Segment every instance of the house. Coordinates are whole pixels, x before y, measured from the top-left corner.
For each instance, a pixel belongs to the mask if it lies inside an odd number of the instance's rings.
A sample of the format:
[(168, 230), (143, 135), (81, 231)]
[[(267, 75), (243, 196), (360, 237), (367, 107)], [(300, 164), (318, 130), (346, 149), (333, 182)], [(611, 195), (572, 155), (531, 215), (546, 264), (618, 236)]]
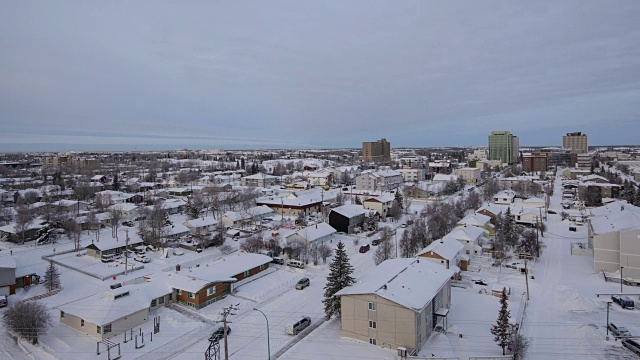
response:
[(242, 227), (248, 225), (259, 223), (266, 217), (268, 217), (274, 214), (274, 211), (269, 207), (265, 205), (261, 205), (250, 208), (245, 211), (237, 212), (231, 211), (227, 212), (223, 215), (221, 219), (222, 223), (226, 228), (237, 227)]
[(138, 206), (134, 204), (130, 203), (117, 203), (110, 206), (109, 209), (114, 210), (119, 212), (123, 221), (131, 221), (137, 218), (139, 214)]
[(465, 252), (467, 255), (474, 254), (478, 255), (482, 253), (481, 247), (486, 239), (485, 235), (489, 232), (481, 228), (475, 226), (471, 226), (463, 225), (464, 226), (459, 226), (453, 229), (449, 234), (445, 235), (446, 238), (451, 238), (460, 242), (465, 246)]
[(540, 209), (534, 208), (514, 207), (512, 211), (512, 215), (516, 223), (524, 225), (531, 227), (536, 227), (540, 219), (540, 213), (541, 215)]
[[(77, 217), (75, 219), (76, 223), (80, 224), (83, 230), (94, 230), (98, 227), (94, 224), (90, 224), (88, 215)], [(99, 223), (101, 227), (105, 227), (111, 224), (112, 216), (110, 213), (95, 213), (95, 218)]]
[(306, 178), (311, 186), (327, 186), (333, 184), (333, 175), (329, 172), (325, 172), (320, 171), (316, 172), (310, 172), (306, 174)]
[(578, 192), (580, 199), (586, 199), (588, 191), (595, 191), (599, 193), (601, 199), (604, 198), (619, 198), (621, 191), (621, 186), (616, 184), (593, 182), (580, 182), (578, 186)]
[(437, 184), (446, 183), (450, 181), (454, 181), (458, 178), (457, 177), (456, 175), (451, 175), (440, 173), (436, 173), (438, 174), (435, 174), (432, 180), (433, 184)]
[(640, 207), (634, 206), (622, 201), (618, 201), (608, 205), (590, 209), (591, 217), (588, 223), (588, 246), (593, 249), (594, 265), (594, 271), (616, 272), (623, 268), (622, 277), (627, 278), (640, 279)]
[(417, 253), (416, 257), (423, 257), (430, 261), (443, 266), (447, 269), (454, 270), (454, 279), (460, 279), (460, 270), (466, 271), (469, 263), (469, 256), (464, 253), (465, 246), (461, 243), (451, 238), (445, 238), (434, 241), (425, 248)]
[(24, 236), (24, 241), (29, 241), (33, 239), (37, 234), (38, 230), (44, 227), (43, 222), (45, 221), (36, 219), (30, 224), (26, 228), (23, 233), (15, 228), (15, 223), (13, 223), (0, 227), (0, 241), (10, 241), (16, 243), (20, 242)]
[(429, 168), (429, 173), (436, 174), (450, 174), (452, 170), (452, 167), (450, 162), (446, 161), (436, 161), (434, 162), (429, 162), (428, 166)]
[(89, 245), (85, 247), (87, 255), (95, 257), (100, 259), (103, 255), (114, 254), (118, 255), (125, 252), (127, 245), (130, 249), (143, 243), (141, 239), (137, 237), (133, 237), (129, 239), (128, 246), (124, 239), (120, 239), (108, 237), (102, 237), (100, 241), (96, 241)]
[(165, 226), (162, 231), (162, 233), (166, 239), (174, 239), (172, 240), (178, 239), (190, 233), (190, 229), (184, 225), (177, 223), (173, 223), (175, 224)]
[(431, 197), (438, 196), (443, 190), (446, 184), (447, 183), (442, 183), (430, 184), (423, 182), (413, 185), (405, 186), (403, 190), (405, 197), (417, 199), (426, 199)]
[(497, 204), (509, 205), (513, 203), (516, 196), (516, 195), (515, 191), (509, 190), (503, 190), (494, 195), (493, 200), (494, 203)]
[(91, 178), (92, 183), (93, 182), (98, 182), (102, 184), (104, 184), (108, 182), (108, 178), (104, 175), (96, 175)]
[(321, 189), (315, 188), (307, 190), (293, 192), (286, 196), (280, 197), (270, 196), (257, 199), (255, 204), (258, 206), (266, 205), (282, 216), (296, 216), (301, 213), (306, 216), (313, 214), (311, 213), (321, 212), (324, 202), (330, 200), (325, 197), (325, 192)]
[(85, 211), (89, 208), (89, 204), (85, 202), (62, 199), (55, 202), (51, 203), (52, 208), (58, 208), (58, 211), (64, 212), (77, 213), (81, 211)]
[(275, 185), (278, 179), (278, 177), (266, 174), (261, 173), (257, 173), (249, 176), (241, 177), (241, 186), (258, 187), (267, 187)]
[(193, 219), (183, 222), (183, 225), (188, 228), (191, 235), (200, 236), (205, 236), (211, 233), (217, 229), (218, 224), (218, 220), (211, 216), (209, 217), (204, 217)]
[(491, 222), (491, 218), (490, 216), (478, 213), (474, 213), (466, 216), (457, 223), (457, 226), (475, 226), (484, 230), (488, 231), (490, 236), (493, 236), (495, 232), (495, 226)]
[(393, 259), (387, 260), (357, 279), (356, 283), (341, 290), (335, 294), (341, 298), (341, 318), (342, 336), (352, 338), (378, 346), (387, 346), (393, 349), (405, 347), (408, 353), (418, 352), (432, 335), (436, 327), (446, 328), (446, 320), (451, 304), (451, 278), (455, 272), (442, 266), (417, 258)]
[(160, 280), (132, 285), (127, 285), (69, 303), (58, 306), (60, 313), (60, 323), (76, 330), (82, 333), (93, 337), (100, 341), (116, 336), (144, 324), (149, 320), (152, 311), (176, 300), (172, 289)]
[(407, 182), (411, 182), (415, 183), (426, 180), (426, 173), (425, 169), (415, 168), (417, 169), (409, 168), (405, 168), (401, 169), (395, 170), (403, 176), (403, 179), (405, 183)]
[(358, 190), (368, 191), (372, 192), (377, 191), (381, 192), (395, 190), (403, 183), (403, 176), (399, 173), (393, 170), (380, 170), (376, 171), (372, 170), (365, 170), (356, 176), (356, 181), (355, 188)]
[(383, 219), (387, 217), (390, 209), (395, 201), (395, 197), (387, 195), (379, 195), (381, 196), (374, 197), (367, 199), (363, 202), (363, 208), (368, 210), (372, 210), (376, 212), (379, 217)]
[(314, 243), (323, 243), (332, 239), (334, 234), (336, 233), (336, 229), (335, 229), (325, 222), (322, 222), (317, 224), (309, 226), (299, 230), (292, 234), (286, 237), (287, 244), (292, 241), (300, 240), (309, 243), (309, 244)]
[(594, 174), (591, 174), (587, 175), (579, 176), (579, 180), (582, 182), (590, 182), (606, 184), (610, 182), (605, 178), (601, 176)]
[(504, 207), (500, 205), (490, 204), (486, 204), (477, 210), (476, 213), (479, 214), (486, 215), (490, 217), (492, 223), (495, 223), (496, 218), (503, 213), (504, 209)]
[(364, 222), (367, 211), (362, 206), (356, 205), (345, 205), (332, 209), (329, 215), (329, 223), (336, 231), (351, 234), (355, 232), (357, 228), (361, 226)]
[(525, 208), (532, 208), (536, 209), (541, 208), (545, 208), (545, 200), (541, 198), (537, 198), (533, 197), (535, 198), (522, 199), (518, 198), (514, 199), (514, 201), (513, 205)]
[(254, 276), (268, 269), (272, 258), (261, 254), (243, 253), (238, 253), (209, 264), (183, 269), (178, 266), (175, 273), (166, 273), (161, 279), (176, 291), (176, 300), (185, 305), (199, 309), (224, 298), (238, 287), (247, 282)]
[(461, 168), (456, 170), (456, 175), (461, 176), (465, 179), (467, 185), (476, 185), (481, 179), (481, 169), (473, 167), (469, 167), (465, 168)]
[(39, 284), (40, 278), (34, 271), (33, 265), (28, 261), (24, 262), (22, 258), (6, 255), (1, 257), (0, 258), (0, 295), (11, 295), (15, 294), (16, 289)]

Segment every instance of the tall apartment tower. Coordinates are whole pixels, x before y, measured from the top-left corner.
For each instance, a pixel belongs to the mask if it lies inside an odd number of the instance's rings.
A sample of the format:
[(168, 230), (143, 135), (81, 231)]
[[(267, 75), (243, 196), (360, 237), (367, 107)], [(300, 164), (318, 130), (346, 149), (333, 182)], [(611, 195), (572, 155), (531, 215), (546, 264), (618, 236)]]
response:
[(390, 151), (390, 143), (384, 138), (374, 142), (362, 142), (362, 160), (365, 161), (384, 162), (388, 162), (391, 160)]
[(499, 160), (503, 163), (509, 163), (507, 164), (517, 163), (519, 159), (519, 138), (508, 131), (492, 131), (489, 137), (489, 160)]
[(588, 139), (587, 135), (580, 132), (571, 132), (562, 137), (562, 145), (563, 149), (570, 150), (577, 153), (588, 153)]

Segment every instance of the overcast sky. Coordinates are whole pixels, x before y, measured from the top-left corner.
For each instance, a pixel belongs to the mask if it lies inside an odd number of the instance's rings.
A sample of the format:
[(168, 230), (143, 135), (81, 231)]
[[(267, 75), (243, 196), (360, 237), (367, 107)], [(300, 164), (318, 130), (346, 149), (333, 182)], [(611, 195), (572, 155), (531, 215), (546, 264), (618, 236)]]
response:
[(640, 1), (371, 1), (85, 1), (59, 1), (5, 1), (0, 12), (0, 150), (139, 149), (210, 148), (304, 148), (359, 147), (362, 142), (386, 137), (394, 147), (486, 145), (490, 130), (508, 130), (519, 136), (521, 145), (560, 145), (563, 132), (586, 131), (590, 145), (638, 144), (640, 129)]

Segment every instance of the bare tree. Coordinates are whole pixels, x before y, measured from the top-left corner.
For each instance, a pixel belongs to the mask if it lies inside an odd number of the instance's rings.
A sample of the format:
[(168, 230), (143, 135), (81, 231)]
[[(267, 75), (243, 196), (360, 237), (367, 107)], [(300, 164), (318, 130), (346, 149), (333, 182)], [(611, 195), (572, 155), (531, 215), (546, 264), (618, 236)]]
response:
[(117, 209), (111, 209), (109, 210), (110, 218), (111, 216), (110, 223), (112, 231), (112, 238), (114, 238), (118, 239), (118, 231), (120, 224), (121, 221), (123, 217), (121, 212)]
[(339, 206), (337, 207), (344, 205), (344, 196), (341, 192), (336, 195), (335, 202), (336, 206)]
[(240, 245), (240, 249), (246, 252), (251, 253), (258, 253), (259, 251), (263, 246), (263, 240), (261, 236), (257, 234), (255, 234), (243, 240)]
[(394, 252), (394, 245), (391, 239), (391, 230), (387, 227), (383, 227), (380, 233), (380, 242), (374, 254), (374, 261), (377, 266), (384, 261), (395, 257)]
[(186, 214), (190, 219), (194, 219), (199, 218), (206, 206), (205, 201), (200, 193), (194, 193), (187, 198), (187, 203), (185, 207)]
[(326, 265), (327, 258), (331, 256), (333, 252), (331, 248), (327, 245), (324, 243), (323, 243), (318, 246), (318, 250), (319, 256), (323, 259), (323, 263), (325, 263)]
[(528, 339), (517, 333), (511, 333), (507, 347), (509, 351), (513, 356), (513, 360), (519, 360), (524, 359), (529, 346), (529, 342)]
[(63, 227), (68, 238), (74, 242), (75, 250), (79, 252), (80, 244), (80, 240), (82, 231), (82, 227), (75, 220), (71, 219), (63, 222)]
[(4, 205), (0, 200), (0, 226), (3, 226), (9, 224), (13, 219), (13, 215), (11, 209), (11, 208), (4, 206)]
[(491, 200), (496, 193), (500, 190), (500, 185), (498, 180), (494, 178), (488, 178), (483, 186), (483, 190), (484, 200), (487, 201)]
[(406, 230), (403, 233), (398, 245), (400, 252), (400, 256), (406, 258), (412, 257), (418, 252), (418, 247), (414, 239), (410, 234), (410, 231)]
[(38, 336), (46, 331), (51, 324), (51, 318), (48, 312), (46, 305), (37, 301), (20, 301), (15, 303), (3, 312), (3, 321), (5, 328), (10, 330), (24, 338), (31, 341), (34, 345), (38, 343)]
[(15, 208), (15, 228), (16, 232), (19, 236), (19, 242), (24, 243), (26, 239), (26, 232), (34, 220), (34, 215), (31, 209), (25, 204), (19, 203)]

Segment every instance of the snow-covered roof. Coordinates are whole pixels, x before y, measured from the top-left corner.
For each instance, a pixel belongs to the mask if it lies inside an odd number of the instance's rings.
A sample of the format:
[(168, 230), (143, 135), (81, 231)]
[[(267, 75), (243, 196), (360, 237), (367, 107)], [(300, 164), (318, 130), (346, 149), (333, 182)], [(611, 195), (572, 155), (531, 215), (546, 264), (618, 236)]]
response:
[(335, 294), (339, 296), (365, 294), (374, 294), (405, 307), (419, 312), (436, 296), (438, 292), (454, 274), (454, 271), (445, 268), (429, 261), (413, 258), (408, 259), (391, 259), (385, 261), (358, 279), (356, 283), (343, 289)]
[(254, 217), (261, 216), (273, 213), (272, 209), (265, 205), (256, 206), (249, 209), (245, 212), (238, 212), (230, 211), (225, 213), (224, 216), (235, 222), (240, 221), (245, 219), (249, 219)]
[(186, 227), (190, 227), (195, 228), (205, 227), (217, 224), (217, 220), (213, 217), (212, 216), (208, 217), (204, 217), (195, 219), (188, 220), (183, 223)]
[[(103, 251), (119, 248), (125, 246), (125, 240), (123, 237), (117, 238), (119, 239), (108, 237), (101, 237), (99, 241), (96, 241), (85, 247), (88, 248), (94, 248), (98, 250)], [(142, 243), (142, 240), (138, 237), (133, 236), (129, 240), (128, 246), (132, 246)]]
[(458, 241), (451, 238), (444, 237), (446, 238), (434, 241), (425, 248), (419, 252), (418, 252), (417, 256), (419, 256), (426, 253), (433, 252), (441, 257), (450, 261), (455, 264), (453, 261), (459, 252), (464, 249), (464, 245)]
[(343, 205), (339, 207), (332, 209), (332, 211), (342, 215), (348, 218), (351, 218), (362, 214), (366, 214), (368, 210), (364, 209), (361, 205), (352, 205), (348, 204), (350, 205)]
[(480, 212), (481, 211), (486, 211), (490, 213), (495, 215), (499, 215), (501, 213), (505, 210), (505, 207), (500, 205), (492, 204), (486, 204), (477, 210), (476, 213)]
[(307, 240), (309, 243), (323, 237), (328, 236), (336, 232), (336, 230), (328, 224), (322, 221), (321, 223), (314, 225), (309, 226), (297, 231), (296, 234)]
[(447, 181), (454, 180), (456, 179), (456, 175), (440, 174), (435, 174), (433, 178), (433, 181)]
[(445, 237), (449, 237), (456, 240), (470, 241), (474, 241), (479, 239), (484, 236), (485, 230), (481, 228), (474, 226), (458, 226), (452, 230), (449, 234), (445, 235)]
[[(59, 306), (58, 309), (66, 313), (79, 317), (84, 320), (95, 324), (101, 326), (107, 325), (121, 318), (125, 317), (142, 310), (149, 308), (153, 299), (170, 294), (173, 290), (163, 282), (155, 282), (150, 282), (124, 286), (119, 288), (101, 293)], [(117, 299), (113, 300), (117, 296), (122, 296)]]
[(16, 260), (13, 256), (1, 256), (0, 259), (0, 268), (11, 268), (15, 269), (17, 265)]
[(256, 202), (259, 204), (264, 204), (268, 205), (289, 207), (310, 206), (310, 205), (322, 202), (324, 196), (326, 200), (326, 194), (323, 194), (323, 190), (319, 188), (308, 189), (310, 190), (297, 191), (285, 197), (274, 197), (272, 196), (259, 198)]
[(604, 181), (608, 183), (609, 182), (608, 179), (605, 178), (601, 176), (595, 174), (592, 174), (588, 175), (580, 177), (580, 181), (586, 182), (596, 180), (600, 180)]
[(270, 175), (261, 173), (257, 173), (255, 174), (243, 177), (245, 179), (277, 179), (277, 177), (275, 176)]
[[(592, 216), (590, 221), (594, 234), (598, 235), (616, 231), (627, 231), (640, 229), (640, 208), (626, 203), (622, 206), (616, 203), (594, 209), (591, 209)], [(594, 210), (599, 209), (594, 215)]]
[(491, 217), (482, 214), (474, 213), (475, 214), (470, 214), (466, 216), (456, 224), (460, 225), (485, 226), (491, 219)]
[(380, 195), (378, 196), (369, 198), (364, 202), (370, 201), (374, 201), (382, 203), (387, 203), (391, 202), (395, 200), (395, 197), (388, 195)]
[(169, 225), (164, 227), (163, 230), (166, 234), (167, 236), (171, 236), (175, 235), (184, 234), (189, 232), (189, 228), (182, 224), (176, 223), (172, 224), (174, 225)]
[(494, 195), (494, 198), (507, 198), (511, 199), (515, 198), (516, 194), (514, 191), (510, 190), (503, 190)]

